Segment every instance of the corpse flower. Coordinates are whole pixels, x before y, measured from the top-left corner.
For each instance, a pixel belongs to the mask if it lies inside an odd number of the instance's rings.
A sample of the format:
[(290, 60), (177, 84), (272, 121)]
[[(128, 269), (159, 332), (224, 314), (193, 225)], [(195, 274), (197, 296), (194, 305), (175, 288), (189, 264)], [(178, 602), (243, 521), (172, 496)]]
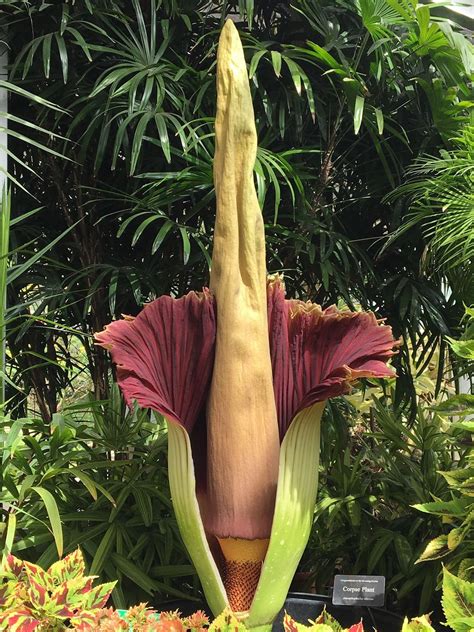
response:
[(284, 601), (309, 536), (317, 487), (320, 423), (326, 399), (349, 392), (351, 382), (362, 377), (385, 377), (394, 375), (386, 364), (394, 352), (391, 328), (380, 323), (372, 313), (341, 311), (287, 298), (280, 277), (266, 278), (264, 225), (254, 186), (253, 169), (256, 156), (256, 130), (245, 61), (237, 30), (230, 19), (223, 28), (218, 47), (216, 137), (214, 172), (217, 209), (209, 289), (176, 298), (163, 296), (147, 305), (138, 316), (113, 322), (96, 337), (98, 343), (110, 351), (117, 368), (117, 379), (127, 402), (154, 409), (168, 421), (170, 490), (180, 532), (200, 578), (208, 603), (216, 616), (227, 607), (240, 614), (249, 628), (269, 627)]

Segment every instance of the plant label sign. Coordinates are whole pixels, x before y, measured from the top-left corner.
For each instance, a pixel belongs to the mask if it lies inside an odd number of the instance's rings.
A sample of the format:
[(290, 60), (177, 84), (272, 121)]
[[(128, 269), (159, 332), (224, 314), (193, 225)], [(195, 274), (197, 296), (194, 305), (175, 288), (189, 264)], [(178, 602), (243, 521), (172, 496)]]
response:
[(336, 575), (334, 579), (334, 584), (332, 602), (335, 605), (358, 606), (378, 607), (384, 605), (385, 595), (385, 576), (353, 575)]

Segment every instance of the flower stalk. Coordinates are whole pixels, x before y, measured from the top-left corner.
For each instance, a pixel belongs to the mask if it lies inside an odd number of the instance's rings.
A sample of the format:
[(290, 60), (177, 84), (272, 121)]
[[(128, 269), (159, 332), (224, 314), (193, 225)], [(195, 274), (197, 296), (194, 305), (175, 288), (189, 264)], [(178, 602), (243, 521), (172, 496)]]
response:
[[(233, 23), (229, 19), (220, 33), (217, 61), (217, 110), (215, 128), (214, 178), (217, 207), (210, 281), (210, 289), (216, 301), (217, 319), (215, 361), (207, 408), (208, 490), (204, 519), (207, 530), (218, 538), (225, 560), (224, 578), (231, 603), (235, 609), (248, 609), (259, 575), (270, 535), (278, 473), (279, 441), (268, 333), (264, 226), (253, 181), (253, 168), (256, 158), (257, 138), (246, 65), (239, 36)], [(234, 447), (239, 446), (238, 456)]]
[(286, 298), (281, 278), (266, 278), (264, 225), (253, 182), (253, 168), (256, 156), (257, 135), (243, 49), (235, 26), (229, 19), (222, 30), (218, 48), (216, 135), (214, 174), (217, 209), (209, 290), (175, 299), (165, 295), (148, 304), (137, 317), (113, 322), (96, 337), (97, 343), (110, 350), (117, 369), (117, 379), (130, 406), (135, 401), (166, 416), (169, 430), (169, 471), (172, 499), (183, 540), (199, 575), (207, 599), (216, 617), (228, 605), (252, 630), (267, 630), (282, 605), (310, 534), (317, 487), (321, 421), (326, 399), (349, 392), (352, 382), (362, 377), (389, 377), (395, 375), (387, 365), (395, 345), (390, 328), (377, 320), (373, 314), (328, 308)]

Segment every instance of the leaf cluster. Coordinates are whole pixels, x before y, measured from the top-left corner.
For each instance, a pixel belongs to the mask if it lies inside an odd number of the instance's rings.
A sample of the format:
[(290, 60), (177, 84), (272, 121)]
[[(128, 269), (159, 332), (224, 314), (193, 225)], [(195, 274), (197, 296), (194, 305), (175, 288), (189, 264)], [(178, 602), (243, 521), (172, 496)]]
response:
[(100, 610), (106, 603), (115, 583), (93, 586), (93, 577), (84, 576), (85, 568), (81, 552), (77, 550), (54, 564), (46, 571), (37, 565), (17, 559), (11, 554), (5, 558), (1, 568), (0, 603), (0, 629), (15, 632), (34, 629), (54, 632), (64, 630), (68, 624), (72, 629), (91, 630), (95, 617), (95, 611)]
[(323, 428), (320, 476), (321, 482), (315, 512), (314, 526), (302, 568), (309, 573), (307, 584), (314, 584), (316, 591), (325, 593), (331, 584), (335, 572), (380, 574), (387, 577), (387, 602), (389, 607), (414, 615), (436, 609), (436, 590), (440, 568), (439, 561), (430, 566), (418, 565), (417, 561), (430, 540), (443, 533), (443, 528), (436, 517), (418, 512), (413, 505), (432, 501), (434, 497), (447, 502), (452, 498), (448, 483), (440, 471), (462, 467), (467, 458), (468, 446), (457, 441), (456, 434), (447, 433), (448, 423), (439, 414), (429, 410), (420, 402), (415, 419), (411, 419), (409, 411), (394, 407), (393, 392), (384, 397), (373, 396), (372, 405), (362, 417), (346, 402), (331, 402)]
[(448, 626), (456, 632), (470, 632), (474, 624), (474, 583), (462, 579), (452, 574), (447, 569), (443, 569), (443, 608)]
[(150, 419), (148, 411), (126, 409), (117, 387), (113, 387), (108, 401), (97, 401), (90, 396), (82, 403), (76, 402), (60, 414), (56, 414), (51, 425), (39, 419), (18, 419), (13, 424), (7, 419), (4, 423), (3, 478), (0, 492), (3, 516), (2, 546), (5, 552), (20, 553), (46, 567), (60, 556), (80, 545), (91, 573), (100, 576), (103, 581), (117, 581), (112, 596), (115, 606), (121, 607), (147, 599), (191, 598), (198, 592), (194, 569), (189, 563), (177, 529), (168, 490), (166, 436), (163, 420)]
[[(451, 495), (443, 501), (434, 494), (430, 502), (414, 505), (419, 511), (439, 517), (445, 527), (442, 534), (428, 543), (418, 561), (423, 562), (440, 559), (462, 579), (473, 579), (474, 573), (474, 461), (472, 450), (472, 435), (474, 431), (474, 423), (470, 417), (474, 412), (474, 395), (462, 394), (453, 397), (434, 408), (440, 415), (456, 415), (457, 421), (451, 425), (450, 431), (456, 438), (456, 444), (460, 450), (466, 449), (466, 458), (461, 458), (455, 461), (455, 468), (440, 472), (448, 484)], [(467, 308), (467, 315), (469, 319), (466, 328), (465, 337), (459, 341), (452, 341), (451, 344), (455, 353), (469, 360), (474, 360), (472, 329), (474, 314), (472, 308)]]

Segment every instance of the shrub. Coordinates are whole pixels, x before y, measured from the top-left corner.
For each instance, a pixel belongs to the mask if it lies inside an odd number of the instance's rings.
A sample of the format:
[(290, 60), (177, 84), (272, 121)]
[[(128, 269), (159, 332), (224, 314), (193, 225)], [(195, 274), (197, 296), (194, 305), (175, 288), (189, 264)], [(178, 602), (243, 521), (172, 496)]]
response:
[(93, 587), (93, 577), (84, 576), (85, 567), (81, 551), (77, 550), (54, 564), (46, 571), (39, 566), (19, 559), (11, 554), (5, 558), (1, 571), (0, 604), (0, 630), (8, 630), (12, 632), (28, 632), (32, 630), (55, 632), (65, 629), (68, 622), (73, 628), (79, 626), (81, 630), (93, 623), (97, 612), (105, 605), (114, 586), (114, 582)]

